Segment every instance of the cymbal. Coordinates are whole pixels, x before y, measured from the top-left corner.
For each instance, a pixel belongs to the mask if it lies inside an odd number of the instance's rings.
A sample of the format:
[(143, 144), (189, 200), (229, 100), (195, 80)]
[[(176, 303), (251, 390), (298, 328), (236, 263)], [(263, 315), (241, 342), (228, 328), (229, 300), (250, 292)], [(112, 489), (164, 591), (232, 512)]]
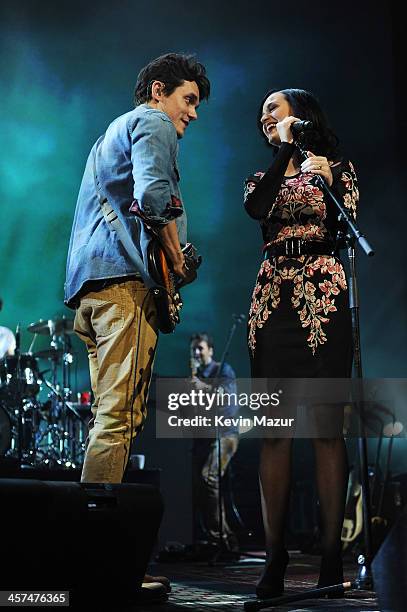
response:
[(44, 359), (59, 360), (60, 356), (61, 358), (64, 353), (64, 350), (60, 348), (51, 348), (39, 351), (33, 354), (34, 357), (40, 359)]
[(53, 319), (45, 320), (41, 319), (37, 322), (31, 324), (27, 327), (27, 331), (37, 334), (49, 335), (68, 334), (73, 334), (73, 319), (69, 319), (62, 317), (63, 318), (51, 320)]

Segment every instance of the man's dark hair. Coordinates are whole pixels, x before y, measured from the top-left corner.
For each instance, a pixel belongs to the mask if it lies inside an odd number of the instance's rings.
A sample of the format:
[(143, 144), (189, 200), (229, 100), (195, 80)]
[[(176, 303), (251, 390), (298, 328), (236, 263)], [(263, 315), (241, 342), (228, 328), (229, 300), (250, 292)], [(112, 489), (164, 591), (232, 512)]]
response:
[(326, 156), (333, 160), (338, 154), (338, 146), (339, 140), (330, 128), (325, 115), (316, 96), (306, 90), (293, 88), (288, 89), (272, 89), (266, 93), (261, 102), (257, 116), (257, 125), (262, 135), (266, 139), (267, 144), (271, 144), (268, 140), (263, 131), (261, 120), (263, 106), (267, 98), (273, 93), (279, 92), (284, 95), (291, 107), (293, 116), (297, 117), (301, 120), (307, 120), (313, 123), (314, 129), (304, 132), (304, 137), (301, 142), (304, 148), (311, 150), (314, 154)]
[(200, 100), (208, 99), (210, 94), (210, 83), (206, 75), (206, 70), (203, 64), (199, 63), (193, 55), (180, 54), (176, 53), (168, 53), (153, 60), (140, 71), (137, 78), (134, 95), (135, 106), (151, 101), (151, 87), (153, 82), (157, 80), (164, 83), (164, 89), (163, 93), (167, 96), (171, 94), (176, 88), (182, 85), (184, 81), (196, 81), (199, 90)]
[(214, 346), (212, 337), (206, 332), (199, 332), (201, 333), (196, 333), (191, 336), (190, 340), (190, 344), (195, 343), (193, 344), (203, 341), (207, 342), (208, 348), (213, 348)]

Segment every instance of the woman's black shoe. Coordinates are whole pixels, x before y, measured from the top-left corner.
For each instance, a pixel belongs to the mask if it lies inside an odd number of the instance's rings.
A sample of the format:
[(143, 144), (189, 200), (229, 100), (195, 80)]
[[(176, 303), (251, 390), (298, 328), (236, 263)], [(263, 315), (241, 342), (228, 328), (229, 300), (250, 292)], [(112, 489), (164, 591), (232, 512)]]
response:
[[(321, 560), (320, 573), (317, 587), (323, 587), (340, 584), (344, 582), (342, 558), (337, 556), (333, 557), (325, 557), (323, 556)], [(344, 597), (344, 593), (342, 589), (325, 595), (326, 598), (340, 598)]]
[(289, 561), (289, 556), (286, 550), (285, 550), (280, 553), (267, 560), (262, 574), (256, 586), (256, 596), (262, 599), (273, 598), (281, 596), (284, 591), (284, 577), (287, 565)]

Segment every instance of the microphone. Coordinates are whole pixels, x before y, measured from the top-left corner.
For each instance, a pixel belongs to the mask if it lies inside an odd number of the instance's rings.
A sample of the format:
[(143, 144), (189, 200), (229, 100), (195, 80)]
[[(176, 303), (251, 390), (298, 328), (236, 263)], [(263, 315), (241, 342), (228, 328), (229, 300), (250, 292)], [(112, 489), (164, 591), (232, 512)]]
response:
[(304, 131), (311, 130), (314, 128), (313, 124), (311, 121), (303, 120), (305, 121), (300, 120), (302, 121), (297, 121), (291, 124), (290, 126), (291, 132), (292, 130), (293, 135), (297, 135)]

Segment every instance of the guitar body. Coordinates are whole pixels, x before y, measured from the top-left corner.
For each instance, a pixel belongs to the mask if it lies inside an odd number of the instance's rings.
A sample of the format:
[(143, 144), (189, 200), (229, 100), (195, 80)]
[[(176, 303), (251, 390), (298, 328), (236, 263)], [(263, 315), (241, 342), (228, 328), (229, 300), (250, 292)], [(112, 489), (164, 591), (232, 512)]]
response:
[(149, 273), (157, 285), (153, 288), (153, 292), (157, 313), (159, 330), (163, 333), (172, 333), (175, 329), (176, 325), (180, 322), (180, 311), (183, 306), (179, 289), (197, 278), (196, 270), (201, 265), (202, 257), (197, 255), (195, 247), (191, 243), (187, 243), (182, 249), (184, 254), (187, 273), (186, 278), (179, 278), (172, 270), (171, 263), (168, 258), (158, 239), (152, 239), (149, 244), (147, 253)]
[(352, 545), (362, 532), (363, 526), (362, 487), (357, 477), (355, 469), (352, 469), (349, 478), (349, 482), (345, 512), (341, 538), (342, 542), (342, 549), (346, 550), (351, 543)]
[[(388, 484), (388, 476), (383, 477), (380, 471), (372, 465), (369, 469), (369, 486), (371, 509), (371, 547), (373, 555), (377, 552), (385, 538), (393, 521), (397, 518), (397, 483), (392, 483), (392, 489), (385, 495)], [(342, 550), (351, 549), (363, 533), (363, 510), (362, 487), (355, 467), (350, 472), (344, 519), (341, 538), (342, 542)]]
[(180, 311), (182, 307), (181, 297), (177, 287), (175, 275), (171, 270), (170, 263), (159, 241), (157, 240), (151, 240), (148, 247), (148, 268), (151, 276), (157, 285), (153, 290), (154, 299), (157, 311), (158, 323), (159, 330), (163, 333), (172, 333), (177, 325), (180, 321)]

